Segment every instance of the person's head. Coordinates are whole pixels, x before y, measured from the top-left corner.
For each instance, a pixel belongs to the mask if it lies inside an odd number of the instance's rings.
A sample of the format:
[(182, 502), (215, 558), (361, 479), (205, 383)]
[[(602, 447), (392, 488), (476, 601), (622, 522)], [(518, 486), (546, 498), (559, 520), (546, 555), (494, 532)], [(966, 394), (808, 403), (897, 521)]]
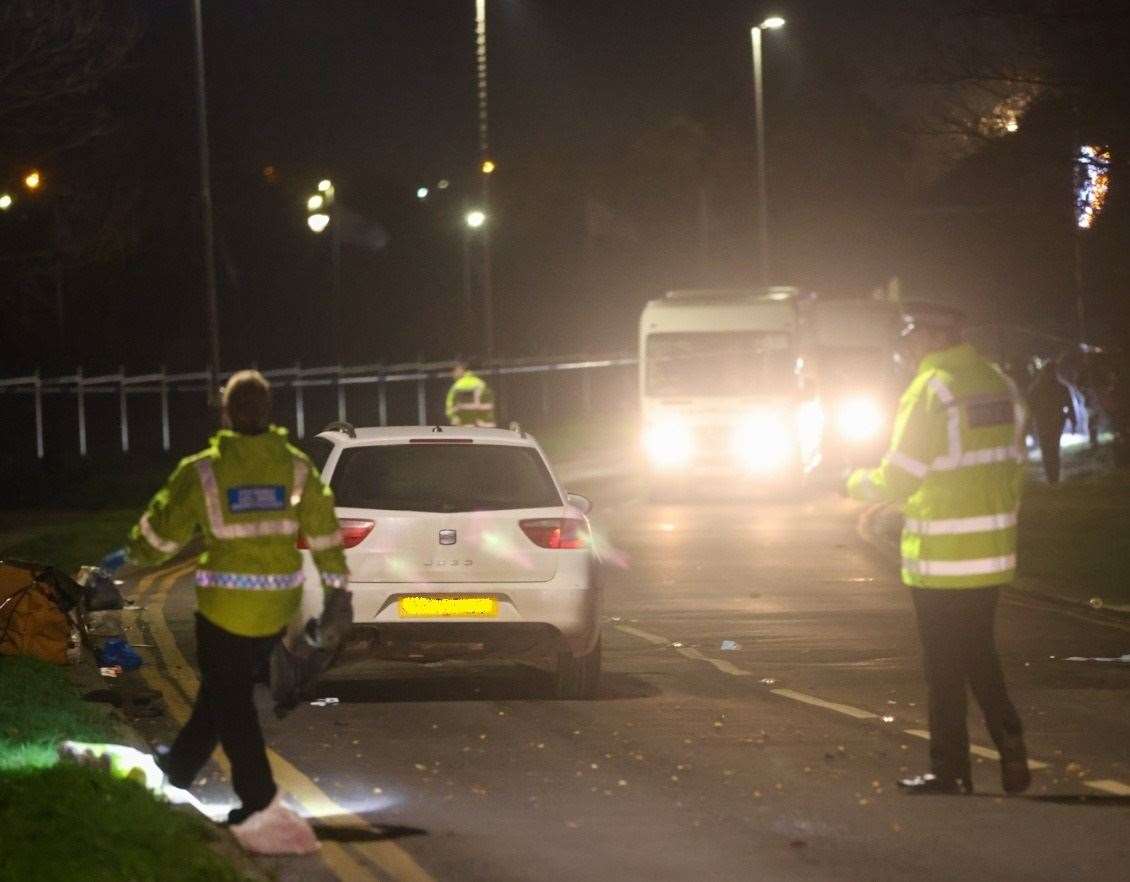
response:
[(255, 435), (266, 431), (269, 425), (271, 409), (271, 397), (270, 384), (262, 374), (255, 370), (244, 370), (234, 374), (223, 388), (222, 406), (224, 425), (241, 434)]
[(457, 359), (454, 364), (452, 372), (452, 377), (456, 380), (460, 379), (468, 372), (469, 367), (465, 359)]
[(914, 366), (930, 354), (962, 344), (962, 334), (966, 321), (965, 314), (956, 308), (932, 303), (915, 303), (904, 306), (904, 329), (902, 333), (902, 348)]

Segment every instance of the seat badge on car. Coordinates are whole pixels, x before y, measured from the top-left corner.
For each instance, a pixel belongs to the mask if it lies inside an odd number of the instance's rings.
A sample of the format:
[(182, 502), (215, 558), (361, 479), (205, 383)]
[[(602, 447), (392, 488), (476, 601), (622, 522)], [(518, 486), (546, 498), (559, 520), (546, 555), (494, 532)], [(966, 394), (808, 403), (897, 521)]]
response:
[(453, 529), (443, 529), (439, 531), (438, 538), (439, 544), (442, 545), (448, 546), (456, 544), (457, 540), (457, 532)]

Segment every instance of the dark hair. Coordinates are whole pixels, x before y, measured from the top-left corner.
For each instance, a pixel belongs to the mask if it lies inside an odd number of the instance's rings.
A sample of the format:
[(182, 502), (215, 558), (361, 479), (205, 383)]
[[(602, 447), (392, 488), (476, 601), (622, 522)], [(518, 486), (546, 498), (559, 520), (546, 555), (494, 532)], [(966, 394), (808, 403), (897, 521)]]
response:
[(246, 370), (235, 373), (225, 386), (223, 392), (223, 407), (234, 430), (242, 434), (253, 435), (266, 431), (269, 425), (271, 409), (271, 397), (270, 384), (262, 374), (254, 370)]

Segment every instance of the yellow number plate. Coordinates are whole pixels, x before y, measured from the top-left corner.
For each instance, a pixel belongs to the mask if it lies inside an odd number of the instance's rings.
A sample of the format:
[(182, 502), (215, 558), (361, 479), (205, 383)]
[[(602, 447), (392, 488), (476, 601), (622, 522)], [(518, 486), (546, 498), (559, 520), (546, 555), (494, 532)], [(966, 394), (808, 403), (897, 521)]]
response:
[(498, 600), (493, 597), (467, 597), (463, 598), (447, 597), (404, 597), (399, 600), (399, 615), (403, 618), (432, 617), (496, 617), (498, 613)]

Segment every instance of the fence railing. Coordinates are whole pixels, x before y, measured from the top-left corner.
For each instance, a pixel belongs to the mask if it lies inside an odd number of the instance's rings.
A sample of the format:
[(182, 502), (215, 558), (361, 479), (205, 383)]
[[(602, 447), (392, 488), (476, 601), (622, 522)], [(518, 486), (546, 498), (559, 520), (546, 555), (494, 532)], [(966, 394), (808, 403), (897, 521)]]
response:
[[(170, 451), (172, 442), (169, 393), (197, 392), (204, 395), (233, 374), (226, 371), (215, 377), (208, 371), (127, 375), (123, 367), (118, 373), (86, 376), (80, 367), (73, 375), (44, 378), (37, 374), (0, 380), (0, 395), (31, 396), (34, 402), (34, 425), (36, 456), (42, 460), (47, 452), (44, 406), (46, 397), (75, 396), (78, 452), (84, 457), (88, 455), (87, 396), (116, 396), (121, 452), (130, 452), (130, 397), (146, 395), (159, 396), (162, 450)], [(377, 390), (377, 412), (380, 426), (388, 425), (390, 384), (415, 384), (415, 407), (418, 424), (429, 424), (427, 382), (450, 377), (454, 362), (434, 362), (385, 365), (303, 367), (298, 365), (261, 371), (276, 389), (292, 389), (294, 394), (294, 426), (297, 439), (306, 437), (306, 391), (315, 388), (331, 388), (335, 391), (337, 420), (349, 420), (347, 389), (374, 385)], [(475, 370), (486, 379), (517, 375), (576, 371), (581, 372), (583, 408), (587, 412), (591, 406), (593, 371), (637, 365), (635, 356), (620, 354), (603, 357), (584, 356), (500, 361)], [(543, 408), (546, 400), (543, 386)]]

